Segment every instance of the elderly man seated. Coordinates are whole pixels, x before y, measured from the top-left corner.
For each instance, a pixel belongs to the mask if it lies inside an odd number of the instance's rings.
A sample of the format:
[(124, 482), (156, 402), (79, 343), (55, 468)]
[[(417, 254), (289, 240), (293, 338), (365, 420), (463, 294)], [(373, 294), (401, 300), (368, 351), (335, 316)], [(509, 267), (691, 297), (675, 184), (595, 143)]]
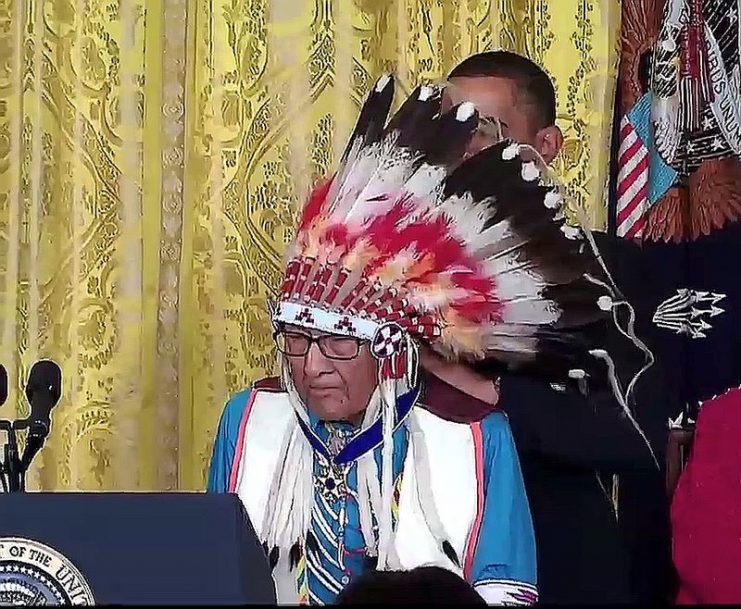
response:
[(460, 574), (491, 604), (531, 604), (537, 600), (534, 534), (521, 474), (506, 416), (497, 410), (474, 424), (446, 421), (432, 413), (436, 392), (423, 388), (417, 374), (420, 343), (451, 359), (477, 360), (496, 356), (506, 363), (529, 362), (546, 352), (551, 362), (562, 352), (569, 363), (581, 361), (575, 330), (605, 314), (597, 301), (608, 296), (602, 283), (589, 280), (599, 274), (578, 230), (564, 227), (557, 189), (544, 183), (526, 148), (507, 140), (468, 157), (465, 150), (480, 128), (477, 111), (468, 101), (444, 112), (440, 88), (419, 87), (386, 125), (393, 94), (393, 79), (384, 76), (368, 96), (338, 171), (314, 190), (306, 204), (288, 258), (284, 282), (271, 312), (282, 377), (263, 381), (233, 397), (226, 406), (215, 443), (209, 479), (210, 492), (235, 492), (241, 499), (269, 557), (280, 603), (330, 604), (348, 583), (368, 569), (408, 570), (425, 565), (437, 565)]

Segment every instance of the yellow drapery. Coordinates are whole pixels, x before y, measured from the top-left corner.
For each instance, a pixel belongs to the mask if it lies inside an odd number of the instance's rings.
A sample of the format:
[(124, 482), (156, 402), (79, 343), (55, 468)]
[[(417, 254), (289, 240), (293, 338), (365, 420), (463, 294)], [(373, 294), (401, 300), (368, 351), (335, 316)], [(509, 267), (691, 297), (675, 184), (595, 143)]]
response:
[(11, 393), (4, 417), (28, 411), (20, 389), (34, 360), (48, 356), (62, 365), (65, 395), (53, 414), (53, 433), (28, 478), (31, 489), (202, 489), (216, 422), (228, 394), (272, 370), (274, 354), (265, 302), (278, 282), (281, 260), (296, 209), (311, 182), (330, 169), (348, 133), (363, 94), (382, 71), (395, 71), (405, 92), (421, 81), (439, 79), (465, 55), (493, 47), (521, 51), (541, 63), (555, 79), (566, 144), (557, 166), (575, 199), (585, 205), (594, 226), (604, 225), (603, 186), (606, 179), (619, 24), (619, 3), (581, 0), (463, 0), (0, 0), (0, 361), (10, 369)]

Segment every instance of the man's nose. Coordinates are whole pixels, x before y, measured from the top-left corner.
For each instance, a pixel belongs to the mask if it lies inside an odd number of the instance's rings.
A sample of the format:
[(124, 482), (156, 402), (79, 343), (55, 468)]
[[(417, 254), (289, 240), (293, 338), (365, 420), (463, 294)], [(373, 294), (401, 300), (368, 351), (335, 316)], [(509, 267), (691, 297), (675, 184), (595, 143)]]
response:
[(332, 365), (330, 361), (320, 350), (318, 343), (313, 342), (310, 346), (304, 359), (304, 375), (311, 377), (315, 377), (323, 373), (332, 371)]

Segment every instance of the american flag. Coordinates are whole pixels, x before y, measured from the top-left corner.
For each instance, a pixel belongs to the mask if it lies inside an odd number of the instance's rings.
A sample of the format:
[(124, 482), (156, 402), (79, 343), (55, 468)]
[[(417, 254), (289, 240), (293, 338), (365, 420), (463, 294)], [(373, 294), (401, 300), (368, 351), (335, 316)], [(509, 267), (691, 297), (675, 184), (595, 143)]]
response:
[(625, 115), (621, 121), (619, 135), (616, 219), (616, 230), (618, 236), (629, 239), (642, 237), (643, 232), (649, 207), (649, 167), (650, 157), (648, 149), (644, 143), (630, 120), (629, 115)]

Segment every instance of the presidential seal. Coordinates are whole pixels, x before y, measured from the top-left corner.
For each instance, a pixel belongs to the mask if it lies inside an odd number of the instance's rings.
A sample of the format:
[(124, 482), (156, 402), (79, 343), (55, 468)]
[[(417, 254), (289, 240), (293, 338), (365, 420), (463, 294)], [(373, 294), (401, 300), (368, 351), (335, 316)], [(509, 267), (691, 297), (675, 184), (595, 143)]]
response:
[(65, 557), (50, 547), (29, 539), (6, 537), (0, 537), (0, 606), (37, 605), (93, 605), (94, 599), (90, 587), (75, 566)]

